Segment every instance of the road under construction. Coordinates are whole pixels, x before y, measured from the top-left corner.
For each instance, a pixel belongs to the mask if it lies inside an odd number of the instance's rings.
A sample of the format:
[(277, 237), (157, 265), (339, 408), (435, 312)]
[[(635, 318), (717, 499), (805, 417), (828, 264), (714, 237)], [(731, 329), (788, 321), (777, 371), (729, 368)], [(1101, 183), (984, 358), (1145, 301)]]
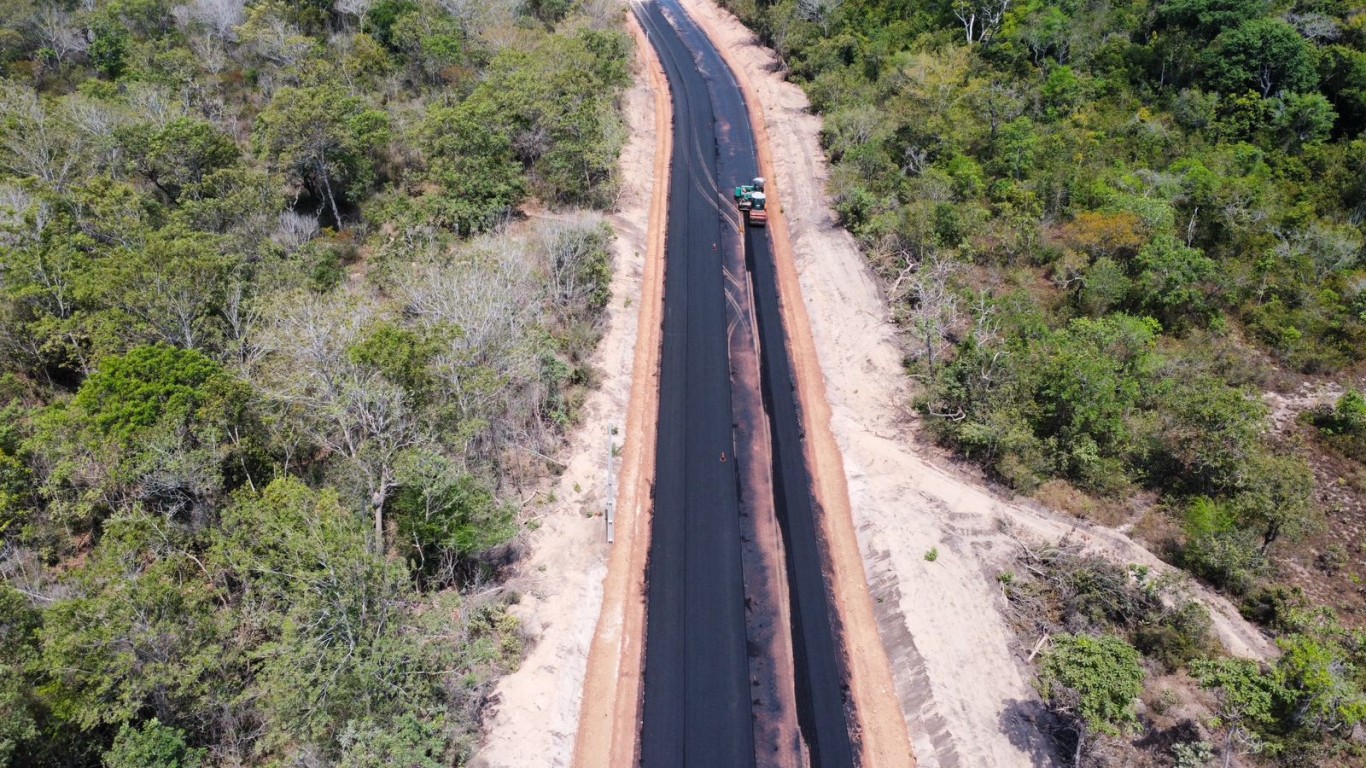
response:
[[(748, 226), (731, 192), (758, 174), (756, 145), (742, 91), (718, 51), (675, 0), (634, 3), (633, 10), (663, 65), (673, 100), (672, 156), (665, 247), (664, 306), (654, 493), (649, 557), (639, 759), (646, 768), (791, 764), (852, 766), (851, 714), (836, 620), (825, 581), (822, 553), (768, 230)], [(779, 532), (776, 567), (765, 569), (763, 553), (754, 553), (763, 515), (773, 519)], [(791, 715), (798, 723), (789, 740), (769, 720)]]

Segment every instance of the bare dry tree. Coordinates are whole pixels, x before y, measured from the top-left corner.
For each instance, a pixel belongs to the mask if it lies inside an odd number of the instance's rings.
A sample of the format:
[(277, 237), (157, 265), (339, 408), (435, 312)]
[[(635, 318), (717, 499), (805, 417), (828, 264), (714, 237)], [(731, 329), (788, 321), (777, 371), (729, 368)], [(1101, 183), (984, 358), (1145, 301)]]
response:
[(958, 266), (949, 258), (936, 256), (918, 265), (908, 282), (907, 297), (911, 303), (907, 314), (908, 327), (920, 345), (915, 355), (924, 359), (932, 375), (943, 351), (948, 346), (949, 334), (958, 322), (958, 297), (951, 285)]
[(600, 215), (588, 213), (576, 213), (562, 220), (556, 219), (547, 221), (539, 228), (531, 245), (532, 253), (537, 254), (544, 260), (541, 267), (549, 277), (551, 305), (563, 321), (570, 321), (586, 307), (590, 299), (589, 295), (596, 287), (584, 272), (584, 264), (598, 248), (597, 235), (603, 220)]
[(363, 487), (374, 521), (375, 548), (382, 550), (385, 545), (383, 509), (397, 482), (397, 465), (402, 452), (429, 440), (403, 389), (375, 371), (358, 366), (348, 354), (377, 310), (371, 301), (348, 295), (317, 296), (305, 293), (279, 296), (267, 311), (259, 343), (263, 354), (251, 372), (256, 383), (290, 422), (301, 425), (305, 436), (325, 452), (341, 457)]
[(532, 414), (539, 420), (545, 392), (541, 377), (541, 358), (531, 340), (531, 330), (540, 323), (545, 300), (543, 283), (533, 259), (525, 253), (522, 246), (504, 239), (488, 238), (462, 253), (452, 262), (430, 261), (414, 265), (396, 277), (396, 292), (407, 314), (431, 329), (445, 329), (448, 340), (435, 361), (447, 397), (462, 422), (487, 425), (471, 438), (471, 448), (494, 461), (509, 441), (527, 431), (516, 423), (518, 415)]
[(79, 96), (68, 96), (63, 103), (64, 117), (71, 127), (81, 135), (82, 144), (90, 148), (95, 167), (107, 170), (115, 168), (119, 162), (122, 154), (121, 144), (114, 139), (115, 131), (131, 121), (128, 111), (107, 103)]
[(617, 29), (621, 23), (627, 5), (621, 0), (583, 0), (579, 5), (580, 11), (588, 21), (589, 27), (596, 30)]
[(315, 40), (302, 34), (298, 27), (267, 8), (253, 9), (246, 23), (238, 31), (242, 45), (258, 58), (286, 71), (298, 66), (314, 51)]
[(1010, 0), (955, 0), (951, 8), (965, 29), (965, 39), (968, 44), (989, 42), (990, 38), (1000, 28), (1010, 4)]
[(47, 5), (32, 19), (32, 29), (42, 46), (51, 51), (54, 58), (61, 63), (78, 54), (84, 53), (89, 48), (89, 42), (83, 29), (73, 21), (70, 14), (57, 5)]
[(137, 82), (129, 85), (126, 96), (130, 111), (144, 121), (159, 129), (164, 127), (172, 121), (188, 114), (188, 106), (186, 100), (161, 85)]
[(335, 10), (342, 14), (355, 17), (357, 24), (363, 24), (366, 16), (374, 5), (374, 0), (337, 0), (334, 6)]
[(797, 9), (802, 18), (820, 26), (823, 34), (828, 36), (830, 32), (830, 26), (836, 13), (843, 4), (843, 0), (798, 0)]
[(271, 238), (274, 242), (283, 247), (288, 254), (295, 254), (320, 233), (318, 217), (287, 210), (279, 213), (278, 224)]
[(19, 177), (34, 177), (62, 189), (84, 159), (84, 143), (81, 133), (64, 120), (61, 110), (47, 108), (32, 88), (0, 82), (0, 118), (9, 117), (9, 127), (0, 133), (0, 167)]
[(189, 40), (189, 45), (203, 68), (212, 75), (219, 75), (227, 69), (230, 59), (227, 47), (223, 39), (215, 36), (192, 36)]
[(245, 22), (245, 0), (195, 0), (188, 5), (176, 7), (173, 11), (174, 17), (184, 25), (198, 25), (204, 29), (208, 36), (227, 41), (235, 41), (237, 36), (237, 28)]
[(437, 0), (442, 8), (453, 17), (472, 35), (480, 38), (495, 51), (518, 44), (522, 37), (517, 28), (519, 15), (523, 4), (521, 0)]

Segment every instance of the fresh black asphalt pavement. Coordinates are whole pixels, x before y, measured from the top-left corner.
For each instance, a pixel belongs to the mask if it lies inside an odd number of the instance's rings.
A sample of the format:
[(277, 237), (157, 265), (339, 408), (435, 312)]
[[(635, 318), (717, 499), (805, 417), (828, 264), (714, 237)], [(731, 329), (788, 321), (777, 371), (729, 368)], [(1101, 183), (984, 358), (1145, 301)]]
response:
[(729, 190), (757, 174), (755, 142), (740, 89), (718, 52), (675, 0), (656, 0), (633, 6), (665, 69), (674, 103), (673, 152), (666, 236), (665, 292), (654, 507), (648, 573), (646, 640), (640, 755), (644, 768), (715, 768), (755, 766), (754, 720), (749, 673), (737, 474), (722, 262), (732, 249), (742, 248), (754, 290), (753, 300), (761, 344), (762, 402), (770, 422), (774, 502), (785, 546), (798, 718), (813, 766), (851, 766), (853, 750), (847, 725), (848, 703), (826, 584), (790, 362), (779, 310), (776, 278), (767, 231), (742, 227)]

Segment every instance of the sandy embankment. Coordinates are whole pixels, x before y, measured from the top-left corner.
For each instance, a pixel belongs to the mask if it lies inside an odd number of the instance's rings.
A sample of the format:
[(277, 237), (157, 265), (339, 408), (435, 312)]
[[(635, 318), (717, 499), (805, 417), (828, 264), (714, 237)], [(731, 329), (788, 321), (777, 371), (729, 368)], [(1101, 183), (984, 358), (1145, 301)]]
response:
[[(936, 465), (916, 448), (915, 424), (907, 412), (912, 393), (900, 365), (901, 353), (882, 293), (850, 234), (838, 228), (825, 193), (829, 170), (819, 145), (820, 118), (812, 115), (803, 91), (780, 78), (773, 53), (759, 45), (751, 32), (711, 0), (683, 0), (688, 9), (747, 78), (763, 112), (773, 163), (773, 178), (791, 234), (791, 248), (829, 407), (829, 426), (838, 444), (866, 577), (876, 606), (877, 621), (917, 760), (921, 766), (1029, 766), (1052, 763), (1052, 756), (1030, 719), (1039, 711), (1023, 662), (1024, 656), (1002, 615), (1002, 597), (994, 576), (1016, 547), (1013, 536), (1053, 541), (1066, 536), (1115, 558), (1165, 571), (1170, 568), (1121, 533), (1084, 524), (1021, 500), (1003, 498), (970, 477)], [(1229, 603), (1208, 590), (1191, 588), (1212, 611), (1217, 632), (1232, 654), (1263, 656), (1271, 650), (1261, 634), (1241, 619)], [(940, 553), (932, 563), (923, 556), (933, 547)]]
[[(583, 406), (584, 417), (560, 455), (569, 463), (552, 488), (556, 501), (546, 507), (538, 528), (526, 538), (527, 554), (509, 585), (524, 596), (515, 610), (529, 635), (530, 651), (518, 671), (500, 680), (482, 748), (472, 765), (488, 768), (565, 767), (572, 761), (590, 649), (601, 611), (615, 617), (606, 632), (630, 638), (641, 632), (632, 622), (628, 593), (613, 582), (633, 578), (632, 568), (616, 564), (617, 559), (643, 558), (633, 534), (647, 497), (654, 449), (652, 393), (656, 388), (661, 266), (650, 245), (649, 222), (662, 220), (663, 198), (656, 159), (661, 130), (667, 134), (667, 114), (660, 115), (657, 83), (644, 59), (638, 56), (634, 83), (622, 98), (630, 136), (619, 161), (622, 209), (608, 219), (617, 233), (606, 331), (592, 361), (602, 381)], [(603, 511), (606, 505), (609, 438), (621, 454), (613, 460), (619, 489), (615, 546), (606, 544)], [(629, 668), (612, 668), (608, 679), (633, 674)], [(643, 578), (643, 559), (633, 577)], [(604, 604), (604, 582), (610, 595)]]

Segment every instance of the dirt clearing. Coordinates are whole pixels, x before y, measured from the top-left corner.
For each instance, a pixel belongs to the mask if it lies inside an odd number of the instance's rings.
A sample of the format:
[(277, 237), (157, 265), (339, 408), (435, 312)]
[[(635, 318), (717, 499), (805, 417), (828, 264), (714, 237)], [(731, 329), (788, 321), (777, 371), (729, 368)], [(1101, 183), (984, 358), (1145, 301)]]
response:
[[(791, 250), (829, 409), (806, 400), (807, 421), (825, 422), (839, 448), (833, 459), (843, 463), (835, 484), (843, 481), (880, 636), (916, 758), (921, 766), (1027, 766), (1052, 763), (1050, 750), (1031, 721), (1036, 699), (1022, 661), (1030, 649), (1020, 650), (1002, 613), (1003, 599), (995, 579), (1000, 565), (1015, 551), (1012, 536), (1057, 540), (1066, 536), (1120, 560), (1171, 570), (1125, 535), (1069, 519), (1028, 502), (1003, 498), (966, 474), (936, 465), (916, 447), (915, 423), (907, 411), (912, 395), (900, 365), (901, 353), (884, 299), (852, 237), (837, 227), (825, 191), (829, 171), (819, 144), (820, 119), (811, 114), (804, 93), (779, 75), (776, 59), (740, 22), (709, 0), (685, 0), (685, 4), (745, 78), (763, 113), (772, 164), (772, 177), (791, 236)], [(1232, 654), (1261, 657), (1271, 651), (1267, 642), (1228, 602), (1206, 590), (1192, 589), (1211, 610), (1217, 632)], [(838, 573), (835, 586), (842, 610), (858, 612), (858, 589), (842, 589)], [(819, 488), (822, 499), (838, 499), (842, 488)], [(827, 508), (827, 519), (838, 526), (839, 510)], [(813, 467), (818, 476), (829, 478), (826, 467)], [(932, 548), (939, 554), (932, 562), (925, 557)]]

